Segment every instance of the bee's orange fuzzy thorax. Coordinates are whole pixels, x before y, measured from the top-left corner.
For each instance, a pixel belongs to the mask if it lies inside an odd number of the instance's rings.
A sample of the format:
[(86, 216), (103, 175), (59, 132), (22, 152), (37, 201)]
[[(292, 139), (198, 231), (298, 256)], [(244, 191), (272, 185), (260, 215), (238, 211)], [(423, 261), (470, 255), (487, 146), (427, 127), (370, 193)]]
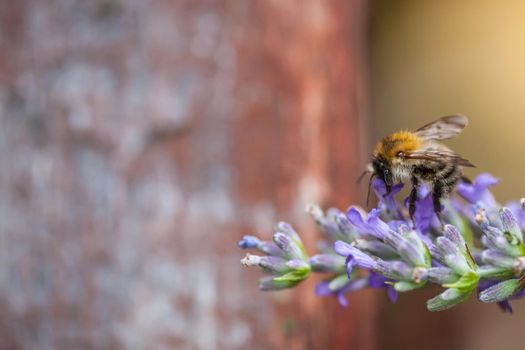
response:
[(399, 152), (407, 152), (415, 150), (422, 146), (422, 142), (414, 133), (407, 131), (401, 131), (392, 134), (386, 137), (380, 142), (376, 146), (374, 154), (377, 156), (381, 156), (386, 159), (389, 160), (393, 159)]

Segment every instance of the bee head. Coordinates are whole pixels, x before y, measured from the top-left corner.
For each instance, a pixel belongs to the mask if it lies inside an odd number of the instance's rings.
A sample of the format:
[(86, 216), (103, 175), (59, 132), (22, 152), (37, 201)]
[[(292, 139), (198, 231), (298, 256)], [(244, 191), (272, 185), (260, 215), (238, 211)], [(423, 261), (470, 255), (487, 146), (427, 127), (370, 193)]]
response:
[(384, 159), (380, 157), (374, 157), (372, 160), (372, 165), (374, 174), (378, 177), (382, 179), (386, 186), (386, 190), (388, 195), (390, 193), (393, 182), (393, 177), (390, 164)]

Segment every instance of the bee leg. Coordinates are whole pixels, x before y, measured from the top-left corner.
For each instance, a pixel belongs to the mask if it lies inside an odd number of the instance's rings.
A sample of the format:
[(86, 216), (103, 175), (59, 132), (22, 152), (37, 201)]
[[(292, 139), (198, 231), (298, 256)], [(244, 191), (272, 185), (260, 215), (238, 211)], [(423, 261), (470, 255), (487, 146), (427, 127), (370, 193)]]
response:
[(416, 208), (417, 192), (418, 181), (417, 178), (413, 177), (412, 180), (412, 189), (410, 193), (409, 200), (409, 215), (413, 225), (414, 228), (415, 226), (414, 216)]
[(446, 188), (446, 184), (440, 181), (438, 181), (434, 183), (433, 194), (432, 192), (433, 205), (434, 211), (437, 217), (441, 224), (443, 227), (443, 223), (441, 213), (441, 199), (445, 193)]
[(385, 194), (383, 195), (383, 199), (384, 198), (391, 193), (391, 187), (393, 187), (389, 184), (385, 182), (385, 186), (386, 190)]

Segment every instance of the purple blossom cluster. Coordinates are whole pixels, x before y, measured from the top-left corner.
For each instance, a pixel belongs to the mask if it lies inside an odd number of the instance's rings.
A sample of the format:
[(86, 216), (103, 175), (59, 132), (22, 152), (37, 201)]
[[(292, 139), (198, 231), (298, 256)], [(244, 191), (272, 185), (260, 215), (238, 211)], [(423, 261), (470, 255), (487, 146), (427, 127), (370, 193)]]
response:
[(374, 180), (373, 187), (378, 200), (378, 205), (369, 212), (357, 206), (350, 207), (345, 213), (333, 208), (324, 213), (318, 206), (310, 205), (308, 211), (324, 234), (316, 255), (308, 256), (299, 236), (289, 224), (282, 222), (276, 225), (273, 242), (263, 241), (253, 236), (244, 236), (238, 247), (257, 249), (262, 255), (247, 254), (241, 262), (246, 266), (258, 266), (268, 275), (259, 280), (259, 289), (264, 290), (275, 290), (293, 287), (310, 276), (312, 272), (321, 273), (327, 277), (316, 285), (315, 291), (318, 296), (336, 296), (341, 306), (348, 306), (345, 294), (365, 288), (384, 289), (391, 301), (395, 302), (398, 293), (403, 293), (430, 285), (440, 285), (444, 290), (426, 303), (429, 311), (438, 311), (450, 308), (468, 299), (475, 293), (481, 302), (490, 303), (496, 302), (504, 311), (513, 312), (509, 301), (525, 296), (525, 247), (523, 236), (523, 229), (525, 225), (525, 200), (507, 203), (504, 207), (496, 201), (489, 188), (498, 183), (497, 179), (488, 174), (481, 174), (471, 183), (461, 182), (449, 199), (443, 200), (442, 221), (434, 213), (431, 191), (423, 185), (419, 187), (414, 222), (409, 218), (407, 200), (400, 202), (394, 197), (402, 190), (403, 184), (395, 185), (388, 194), (385, 185), (379, 178)]

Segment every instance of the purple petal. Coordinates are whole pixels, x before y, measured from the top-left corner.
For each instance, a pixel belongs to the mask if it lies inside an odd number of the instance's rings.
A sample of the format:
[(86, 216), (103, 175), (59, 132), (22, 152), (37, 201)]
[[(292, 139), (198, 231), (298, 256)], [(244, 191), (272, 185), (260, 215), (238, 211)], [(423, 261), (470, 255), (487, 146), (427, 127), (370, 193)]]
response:
[(347, 257), (345, 264), (346, 269), (348, 278), (350, 279), (352, 278), (351, 275), (353, 268), (356, 264), (355, 259), (354, 261), (354, 256), (350, 254)]
[(375, 179), (373, 182), (373, 187), (376, 194), (379, 199), (379, 204), (378, 208), (386, 215), (393, 217), (398, 218), (402, 217), (401, 211), (398, 203), (394, 198), (397, 193), (403, 188), (403, 184), (397, 184), (392, 186), (390, 194), (386, 194), (386, 187), (384, 182), (380, 179)]
[(349, 244), (343, 241), (336, 241), (334, 244), (334, 249), (336, 253), (340, 255), (345, 257), (353, 253), (355, 248), (353, 247)]
[(478, 175), (474, 181), (475, 185), (481, 188), (487, 188), (495, 185), (498, 184), (499, 180), (498, 178), (492, 176), (491, 174), (487, 173), (482, 173)]
[(378, 198), (383, 199), (381, 198), (388, 197), (393, 198), (395, 194), (396, 194), (401, 191), (402, 187), (403, 189), (403, 184), (396, 184), (391, 187), (391, 191), (387, 196), (386, 193), (386, 186), (383, 180), (377, 178), (373, 180), (373, 185), (372, 183), (375, 192)]
[(354, 261), (352, 266), (357, 266), (369, 270), (373, 269), (376, 265), (376, 261), (365, 253), (354, 247), (342, 241), (335, 241), (334, 248), (337, 253), (343, 256), (347, 257), (351, 256), (351, 259), (347, 259), (347, 264), (350, 260)]
[(477, 202), (482, 202), (489, 207), (492, 207), (496, 205), (496, 201), (491, 193), (488, 188), (498, 183), (499, 181), (498, 179), (487, 173), (484, 173), (477, 176), (474, 180), (472, 184), (462, 182), (458, 184), (457, 188), (457, 192), (465, 199), (474, 205)]
[(332, 294), (332, 292), (329, 288), (329, 281), (322, 281), (318, 283), (317, 283), (315, 287), (315, 294), (318, 296), (327, 296), (331, 294)]
[(340, 293), (336, 293), (338, 302), (341, 306), (346, 308), (349, 305), (347, 300), (345, 296), (345, 293), (339, 292)]
[(504, 312), (512, 314), (513, 312), (512, 306), (508, 300), (505, 300), (497, 303), (501, 310)]
[(398, 298), (398, 294), (394, 287), (395, 286), (389, 285), (387, 287), (387, 295), (389, 299), (392, 303), (396, 303), (396, 302)]
[(386, 233), (390, 231), (389, 226), (383, 221), (379, 217), (381, 213), (379, 209), (375, 208), (371, 210), (365, 220), (359, 211), (355, 208), (351, 207), (347, 213), (347, 217), (351, 223), (355, 226), (358, 233), (365, 236), (370, 235), (381, 240), (383, 240)]
[(372, 288), (381, 288), (385, 287), (385, 282), (390, 280), (389, 279), (382, 275), (373, 271), (372, 270), (369, 274), (368, 279), (368, 286)]
[[(414, 215), (414, 220), (416, 228), (418, 231), (426, 235), (437, 219), (434, 210), (433, 206), (433, 202), (431, 194), (425, 186), (418, 186), (418, 197), (416, 201), (416, 209)], [(406, 205), (408, 209), (408, 200), (406, 200)]]

